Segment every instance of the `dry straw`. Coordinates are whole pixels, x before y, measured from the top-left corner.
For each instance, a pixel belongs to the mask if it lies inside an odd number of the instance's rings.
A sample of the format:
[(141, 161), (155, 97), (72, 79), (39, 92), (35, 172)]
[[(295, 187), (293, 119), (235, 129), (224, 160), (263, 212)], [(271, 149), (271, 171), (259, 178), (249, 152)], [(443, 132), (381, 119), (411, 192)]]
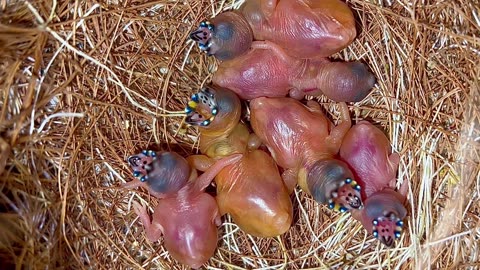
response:
[[(144, 190), (124, 191), (118, 185), (133, 178), (124, 158), (142, 149), (148, 147), (176, 150), (185, 155), (197, 152), (197, 132), (193, 129), (184, 129), (182, 109), (189, 95), (209, 80), (216, 65), (215, 60), (202, 55), (188, 38), (188, 34), (201, 20), (240, 4), (229, 1), (67, 1), (45, 0), (20, 1), (0, 0), (0, 199), (1, 203), (0, 226), (1, 268), (34, 269), (72, 268), (103, 269), (183, 269), (168, 254), (161, 242), (149, 243), (131, 207), (131, 201), (142, 201), (152, 209), (156, 203)], [(367, 100), (349, 106), (354, 120), (368, 119), (383, 127), (401, 157), (399, 183), (406, 181), (410, 184), (408, 200), (409, 213), (404, 234), (395, 249), (386, 249), (365, 232), (361, 225), (346, 215), (331, 212), (298, 190), (292, 195), (295, 207), (294, 225), (284, 236), (270, 239), (255, 238), (243, 233), (227, 216), (219, 230), (220, 239), (218, 250), (208, 264), (208, 269), (305, 269), (309, 268), (394, 269), (476, 269), (480, 267), (479, 149), (480, 5), (476, 0), (405, 0), (386, 2), (379, 0), (350, 0), (349, 4), (356, 15), (360, 31), (356, 42), (334, 57), (348, 60), (363, 59), (378, 77), (378, 84)], [(333, 103), (320, 99), (327, 111), (334, 112)]]

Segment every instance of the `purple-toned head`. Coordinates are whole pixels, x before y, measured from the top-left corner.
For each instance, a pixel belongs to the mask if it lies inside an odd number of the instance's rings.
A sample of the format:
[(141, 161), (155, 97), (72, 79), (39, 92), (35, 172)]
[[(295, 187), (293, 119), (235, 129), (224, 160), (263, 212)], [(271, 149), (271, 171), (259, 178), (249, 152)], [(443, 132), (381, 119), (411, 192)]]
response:
[(365, 208), (363, 209), (362, 222), (368, 231), (371, 231), (374, 236), (381, 242), (387, 246), (392, 247), (396, 239), (400, 238), (404, 225), (403, 220), (407, 213), (407, 211), (396, 192), (392, 190), (384, 190), (374, 194), (365, 200)]
[(167, 152), (157, 153), (151, 150), (144, 150), (139, 154), (128, 157), (128, 163), (134, 171), (133, 175), (143, 182), (147, 184), (147, 187), (158, 194), (163, 194), (168, 195), (173, 194), (180, 190), (188, 181), (190, 174), (190, 168), (187, 161), (182, 157), (176, 153), (172, 152)]
[(360, 193), (361, 188), (355, 180), (352, 172), (344, 162), (336, 159), (318, 160), (310, 169), (305, 179), (306, 183), (302, 183), (301, 179), (299, 184), (304, 188), (304, 185), (317, 202), (325, 204), (328, 204), (329, 208), (342, 212), (345, 212), (354, 209), (361, 209), (363, 205)]
[(242, 15), (236, 12), (225, 12), (218, 15), (210, 21), (202, 21), (197, 29), (190, 34), (190, 38), (198, 43), (200, 49), (210, 56), (212, 55), (221, 61), (232, 59), (246, 52), (250, 47), (253, 40), (253, 33), (248, 23)]

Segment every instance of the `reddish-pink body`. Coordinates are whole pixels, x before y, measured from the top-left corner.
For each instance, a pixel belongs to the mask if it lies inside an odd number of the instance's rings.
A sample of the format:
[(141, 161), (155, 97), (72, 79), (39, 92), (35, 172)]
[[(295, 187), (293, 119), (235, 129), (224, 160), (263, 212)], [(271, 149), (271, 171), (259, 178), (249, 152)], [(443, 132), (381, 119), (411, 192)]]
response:
[(283, 50), (273, 43), (265, 42), (254, 42), (250, 51), (236, 58), (221, 63), (214, 75), (213, 82), (218, 85), (233, 90), (243, 99), (249, 100), (259, 97), (283, 97), (289, 95), (299, 99), (306, 95), (319, 95), (324, 94), (329, 98), (335, 101), (352, 102), (361, 100), (368, 95), (376, 81), (374, 75), (370, 73), (365, 65), (359, 62), (330, 62), (327, 58), (305, 59), (299, 59), (288, 56)]
[(339, 125), (335, 126), (323, 115), (317, 103), (310, 103), (310, 108), (306, 107), (298, 101), (290, 98), (258, 98), (251, 101), (250, 105), (251, 113), (251, 124), (255, 133), (269, 149), (278, 165), (285, 169), (283, 177), (288, 186), (293, 186), (298, 182), (304, 191), (308, 192), (320, 203), (325, 203), (336, 209), (343, 211), (353, 208), (360, 208), (362, 205), (359, 193), (353, 176), (346, 164), (336, 158), (343, 136), (350, 127), (350, 120), (346, 104), (341, 104), (341, 111), (342, 119)]
[[(211, 196), (205, 193), (186, 193), (185, 195), (171, 198), (167, 198), (160, 200), (154, 212), (152, 219), (152, 226), (157, 226), (162, 228), (165, 247), (173, 258), (194, 268), (198, 268), (211, 258), (213, 255), (217, 245), (217, 228), (214, 220), (218, 217), (218, 208), (215, 199)], [(155, 237), (149, 240), (156, 241)]]
[(352, 42), (356, 35), (355, 22), (353, 14), (346, 4), (338, 0), (322, 0), (318, 1), (298, 0), (247, 0), (240, 9), (252, 28), (255, 40), (268, 40), (278, 44), (291, 55), (297, 58), (309, 58), (330, 56), (344, 48)]
[(198, 168), (204, 168), (208, 166), (212, 159), (217, 159), (237, 153), (243, 154), (243, 158), (236, 163), (229, 166), (219, 172), (215, 179), (217, 190), (217, 203), (221, 214), (230, 214), (237, 225), (247, 233), (259, 237), (273, 237), (285, 233), (290, 227), (292, 221), (293, 211), (292, 205), (287, 188), (282, 180), (277, 166), (272, 158), (262, 150), (257, 149), (261, 143), (255, 135), (250, 132), (247, 126), (240, 122), (241, 112), (241, 103), (236, 94), (229, 90), (216, 87), (204, 91), (200, 96), (211, 95), (211, 100), (200, 99), (199, 103), (196, 107), (196, 111), (204, 112), (208, 111), (205, 104), (216, 104), (215, 108), (218, 112), (213, 121), (208, 125), (200, 127), (200, 150), (206, 156), (192, 156), (191, 161)]
[(346, 135), (340, 149), (340, 157), (347, 162), (352, 169), (359, 183), (362, 187), (362, 195), (365, 205), (364, 209), (352, 212), (352, 216), (360, 221), (370, 234), (373, 232), (380, 241), (388, 246), (394, 245), (394, 239), (400, 237), (403, 225), (403, 220), (406, 216), (407, 212), (403, 204), (405, 200), (406, 190), (406, 184), (401, 188), (400, 192), (395, 191), (396, 178), (396, 174), (399, 162), (399, 155), (391, 152), (390, 142), (384, 133), (367, 121), (362, 121), (352, 127)]
[(354, 170), (359, 182), (364, 187), (362, 190), (362, 196), (367, 197), (371, 196), (375, 192), (380, 191), (388, 187), (392, 187), (391, 184), (396, 182), (396, 176), (399, 160), (398, 154), (391, 152), (390, 142), (384, 133), (369, 122), (365, 121), (361, 121), (350, 129), (345, 136), (344, 140), (340, 149), (340, 155)]
[[(217, 161), (208, 168), (201, 176), (197, 178), (197, 171), (189, 166), (187, 160), (175, 153), (171, 152), (156, 153), (152, 151), (144, 151), (127, 159), (139, 178), (125, 184), (124, 188), (132, 188), (140, 186), (147, 188), (152, 195), (160, 199), (154, 211), (152, 219), (148, 215), (146, 208), (134, 201), (134, 209), (142, 222), (148, 239), (153, 242), (157, 241), (163, 235), (165, 247), (174, 259), (193, 268), (199, 268), (212, 257), (217, 245), (217, 225), (220, 225), (220, 218), (216, 200), (211, 196), (205, 193), (204, 189), (223, 168), (236, 162), (243, 156), (239, 155), (232, 155)], [(182, 183), (181, 187), (177, 183)]]
[(252, 101), (250, 105), (251, 109), (251, 123), (254, 131), (268, 147), (278, 165), (284, 168), (298, 168), (309, 165), (320, 158), (333, 158), (339, 149), (325, 141), (329, 134), (329, 130), (331, 123), (321, 112), (312, 112), (299, 102), (288, 98), (259, 98)]

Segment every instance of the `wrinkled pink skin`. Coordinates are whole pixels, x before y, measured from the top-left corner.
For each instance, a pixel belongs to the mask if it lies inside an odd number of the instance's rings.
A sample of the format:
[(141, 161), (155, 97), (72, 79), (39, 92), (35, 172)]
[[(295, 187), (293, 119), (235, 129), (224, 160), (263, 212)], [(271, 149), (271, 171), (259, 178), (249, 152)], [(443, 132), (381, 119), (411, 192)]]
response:
[(217, 85), (231, 89), (243, 99), (249, 100), (259, 97), (282, 97), (289, 95), (294, 98), (300, 99), (307, 95), (317, 96), (323, 94), (336, 102), (355, 102), (360, 101), (368, 95), (377, 80), (362, 62), (330, 62), (327, 58), (305, 59), (301, 60), (287, 55), (283, 49), (273, 43), (256, 41), (252, 45), (252, 49), (244, 55), (231, 60), (222, 62), (213, 76), (213, 82)]
[[(407, 213), (403, 204), (405, 200), (406, 193), (408, 186), (404, 183), (399, 192), (395, 192), (396, 177), (399, 161), (399, 155), (391, 152), (390, 142), (384, 133), (367, 121), (362, 121), (353, 126), (345, 136), (340, 151), (341, 158), (347, 162), (354, 172), (357, 180), (362, 187), (362, 197), (364, 200), (364, 209), (352, 212), (352, 216), (361, 222), (368, 232), (378, 234), (377, 237), (382, 243), (390, 247), (394, 245), (394, 240), (399, 237), (403, 226), (398, 226), (397, 222), (404, 219)], [(375, 231), (373, 223), (376, 218), (378, 222)], [(394, 234), (397, 230), (397, 236)]]
[(327, 57), (339, 51), (347, 46), (352, 42), (356, 35), (355, 23), (353, 14), (346, 4), (338, 0), (319, 0), (315, 1), (301, 0), (247, 0), (240, 9), (241, 12), (249, 23), (253, 31), (255, 40), (268, 40), (280, 45), (290, 55), (297, 58), (304, 58)]
[[(124, 185), (127, 189), (142, 186), (148, 189), (151, 194), (161, 198), (155, 209), (151, 220), (145, 207), (136, 202), (133, 203), (134, 211), (138, 215), (144, 226), (147, 238), (154, 243), (163, 235), (165, 247), (174, 259), (193, 268), (199, 268), (213, 256), (217, 243), (217, 227), (221, 223), (217, 205), (215, 199), (207, 194), (203, 190), (223, 168), (238, 161), (243, 156), (235, 155), (219, 160), (198, 178), (196, 170), (190, 168), (186, 160), (174, 152), (165, 152), (153, 157), (142, 154), (137, 155), (142, 162), (129, 162), (134, 171), (139, 171), (149, 176), (144, 183), (137, 179)], [(156, 186), (153, 182), (167, 182), (164, 184), (175, 186), (171, 188), (166, 186), (163, 190), (170, 190), (166, 193), (160, 193), (151, 187)], [(185, 184), (178, 189), (176, 182), (165, 181), (166, 176), (174, 178), (178, 176), (177, 180)], [(157, 160), (162, 160), (162, 163), (151, 168), (147, 167)]]
[(258, 98), (250, 101), (251, 117), (251, 124), (255, 133), (268, 148), (278, 165), (286, 170), (282, 176), (287, 185), (293, 186), (298, 182), (302, 189), (313, 196), (317, 202), (328, 204), (333, 202), (336, 206), (329, 206), (341, 211), (362, 207), (360, 193), (350, 185), (344, 184), (346, 179), (354, 180), (353, 175), (346, 164), (336, 158), (341, 143), (351, 124), (348, 109), (345, 103), (340, 103), (341, 119), (340, 123), (336, 126), (325, 117), (321, 111), (318, 103), (310, 102), (308, 108), (296, 100), (288, 98)]

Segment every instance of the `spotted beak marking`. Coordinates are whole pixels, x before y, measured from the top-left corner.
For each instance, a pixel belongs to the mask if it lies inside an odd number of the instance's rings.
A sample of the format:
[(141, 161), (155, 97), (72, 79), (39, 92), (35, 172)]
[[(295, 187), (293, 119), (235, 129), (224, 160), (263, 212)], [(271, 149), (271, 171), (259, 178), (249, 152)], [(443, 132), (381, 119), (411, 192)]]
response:
[(379, 239), (382, 243), (389, 247), (392, 247), (394, 243), (394, 240), (400, 238), (402, 233), (404, 224), (402, 220), (395, 215), (393, 212), (382, 217), (379, 217), (373, 220), (372, 223), (373, 234), (375, 238)]
[(202, 21), (197, 29), (189, 35), (190, 39), (191, 39), (197, 42), (199, 47), (201, 51), (203, 51), (208, 54), (209, 54), (210, 49), (211, 45), (211, 40), (214, 30), (214, 25), (207, 21)]
[(133, 175), (133, 176), (137, 178), (141, 181), (144, 182), (148, 180), (148, 173), (151, 171), (152, 167), (150, 164), (156, 159), (157, 155), (154, 151), (150, 150), (143, 150), (142, 153), (128, 157), (127, 159), (129, 164), (132, 168), (134, 170)]
[(187, 114), (186, 123), (190, 125), (199, 126), (204, 127), (210, 125), (215, 118), (218, 113), (218, 108), (214, 93), (208, 88), (203, 88), (200, 92), (193, 94), (185, 109), (185, 113)]
[(361, 188), (356, 181), (352, 180), (350, 177), (341, 182), (338, 188), (331, 193), (331, 197), (328, 202), (329, 204), (329, 208), (344, 213), (351, 209), (359, 209), (363, 208), (363, 204), (361, 198), (360, 192)]

